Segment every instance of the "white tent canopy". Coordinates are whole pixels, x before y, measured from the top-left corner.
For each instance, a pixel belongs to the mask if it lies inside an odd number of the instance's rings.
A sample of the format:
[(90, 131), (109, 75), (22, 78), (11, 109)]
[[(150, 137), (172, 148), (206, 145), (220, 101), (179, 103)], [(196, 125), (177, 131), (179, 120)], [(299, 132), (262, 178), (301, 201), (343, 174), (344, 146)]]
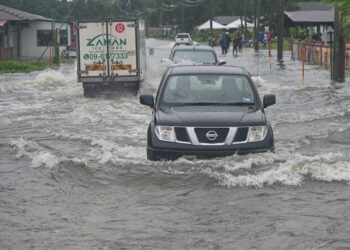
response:
[[(235, 29), (241, 27), (241, 21), (242, 20), (238, 19), (237, 20), (230, 23), (225, 26), (226, 29)], [(254, 26), (254, 24), (247, 22), (247, 28), (253, 28)], [(245, 21), (243, 21), (243, 25), (245, 26)]]
[[(210, 29), (210, 20), (207, 21), (196, 28), (199, 30), (205, 30)], [(212, 20), (213, 29), (225, 29), (225, 26), (217, 22), (213, 21)]]

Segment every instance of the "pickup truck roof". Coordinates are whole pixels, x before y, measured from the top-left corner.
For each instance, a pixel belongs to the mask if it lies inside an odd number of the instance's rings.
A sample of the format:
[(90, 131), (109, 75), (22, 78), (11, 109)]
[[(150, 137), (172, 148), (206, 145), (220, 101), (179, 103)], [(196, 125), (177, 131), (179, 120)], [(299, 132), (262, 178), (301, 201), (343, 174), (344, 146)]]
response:
[(245, 69), (243, 67), (231, 66), (226, 66), (206, 65), (180, 65), (178, 66), (173, 66), (169, 67), (169, 70), (168, 74), (219, 74), (217, 75), (226, 74), (234, 74), (245, 75), (250, 76), (249, 72)]

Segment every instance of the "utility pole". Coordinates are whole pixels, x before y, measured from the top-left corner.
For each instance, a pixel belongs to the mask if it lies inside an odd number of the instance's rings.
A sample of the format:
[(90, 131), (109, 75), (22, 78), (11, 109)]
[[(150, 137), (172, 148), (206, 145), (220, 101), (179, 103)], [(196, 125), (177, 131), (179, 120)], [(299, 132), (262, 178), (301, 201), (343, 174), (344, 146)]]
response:
[(159, 16), (159, 22), (160, 36), (163, 37), (163, 14), (162, 5), (162, 1), (160, 1)]
[(213, 25), (214, 11), (214, 0), (210, 0), (210, 33), (212, 34), (213, 29)]
[(244, 23), (245, 21), (244, 26), (244, 33), (246, 36), (247, 30), (247, 1), (249, 0), (245, 0), (244, 3)]
[(182, 3), (181, 6), (181, 32), (185, 32), (184, 25), (185, 9)]
[(335, 10), (334, 21), (334, 39), (333, 54), (333, 58), (330, 59), (333, 60), (332, 67), (332, 80), (336, 81), (337, 82), (344, 82), (345, 80), (345, 42), (343, 30), (342, 25), (342, 14), (337, 1), (335, 4), (334, 12)]
[(280, 64), (282, 64), (283, 60), (283, 48), (284, 30), (284, 0), (279, 0), (279, 9), (277, 30), (278, 32), (278, 38), (277, 59)]
[(258, 52), (259, 50), (259, 40), (260, 22), (260, 16), (261, 0), (255, 0), (255, 51)]

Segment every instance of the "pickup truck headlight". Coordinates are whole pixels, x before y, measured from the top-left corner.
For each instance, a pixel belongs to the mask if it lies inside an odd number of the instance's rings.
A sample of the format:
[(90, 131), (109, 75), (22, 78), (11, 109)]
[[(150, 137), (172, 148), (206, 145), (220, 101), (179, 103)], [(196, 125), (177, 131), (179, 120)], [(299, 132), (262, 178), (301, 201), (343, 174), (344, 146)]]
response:
[(168, 126), (156, 126), (155, 128), (155, 132), (159, 140), (163, 141), (174, 142), (176, 141), (176, 138), (175, 134), (174, 127)]
[(249, 132), (248, 138), (248, 142), (255, 142), (264, 140), (266, 136), (267, 132), (267, 127), (265, 126), (258, 126), (256, 127), (250, 127)]

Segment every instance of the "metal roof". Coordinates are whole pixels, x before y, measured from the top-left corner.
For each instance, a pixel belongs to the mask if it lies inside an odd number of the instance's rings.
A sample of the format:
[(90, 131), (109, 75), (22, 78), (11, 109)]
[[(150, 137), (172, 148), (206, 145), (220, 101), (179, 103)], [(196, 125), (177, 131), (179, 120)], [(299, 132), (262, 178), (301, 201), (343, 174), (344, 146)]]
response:
[(52, 19), (46, 18), (42, 16), (33, 14), (26, 12), (22, 11), (12, 8), (2, 5), (0, 5), (0, 18), (1, 20), (14, 21), (22, 21), (29, 20), (33, 21), (35, 20), (52, 21)]
[(285, 11), (285, 15), (293, 22), (297, 24), (329, 24), (334, 22), (334, 11), (332, 8), (331, 10), (325, 11), (291, 11), (289, 12)]

